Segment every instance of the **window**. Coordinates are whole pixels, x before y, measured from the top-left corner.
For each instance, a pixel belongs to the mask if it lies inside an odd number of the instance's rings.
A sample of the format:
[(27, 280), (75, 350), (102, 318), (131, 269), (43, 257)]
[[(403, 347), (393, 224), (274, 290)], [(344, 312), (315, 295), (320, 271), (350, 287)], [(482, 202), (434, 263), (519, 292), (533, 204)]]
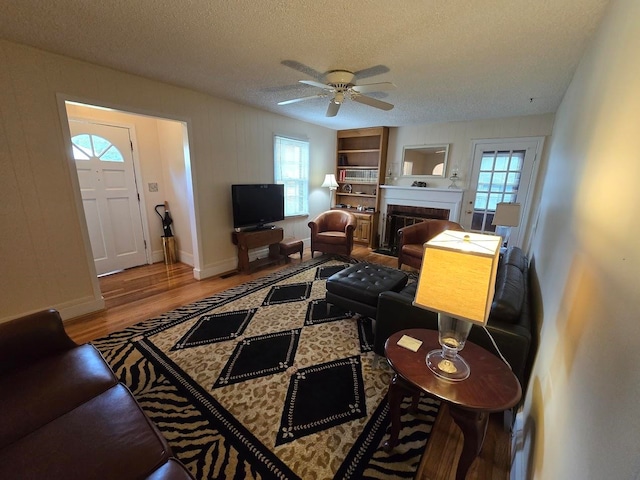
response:
[(276, 183), (284, 185), (285, 205), (285, 217), (308, 214), (308, 188), (309, 154), (309, 142), (280, 136), (275, 136), (274, 141), (274, 179)]
[(105, 161), (124, 162), (124, 158), (119, 150), (106, 139), (97, 135), (83, 134), (74, 136), (71, 140), (73, 145), (73, 154), (75, 160), (88, 160), (93, 157)]
[(486, 232), (495, 232), (495, 226), (491, 225), (497, 204), (501, 202), (516, 202), (526, 150), (506, 150), (504, 151), (483, 151), (478, 178), (476, 198), (474, 204), (474, 210), (471, 229)]

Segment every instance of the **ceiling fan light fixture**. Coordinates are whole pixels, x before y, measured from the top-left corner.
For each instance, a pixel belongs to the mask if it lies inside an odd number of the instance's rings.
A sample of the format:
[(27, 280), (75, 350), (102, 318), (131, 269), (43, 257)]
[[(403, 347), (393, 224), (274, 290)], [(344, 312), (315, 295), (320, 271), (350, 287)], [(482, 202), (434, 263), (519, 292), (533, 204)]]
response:
[(322, 93), (312, 96), (299, 98), (278, 102), (278, 105), (286, 105), (314, 98), (332, 96), (327, 109), (326, 116), (331, 117), (336, 116), (342, 104), (347, 100), (353, 101), (376, 108), (387, 111), (393, 109), (393, 105), (363, 94), (364, 93), (392, 90), (397, 87), (392, 83), (387, 82), (359, 85), (353, 83), (355, 73), (345, 70), (333, 70), (325, 74), (325, 84), (315, 80), (299, 80), (299, 83), (322, 89)]
[(326, 79), (328, 84), (347, 86), (351, 84), (355, 75), (352, 72), (344, 70), (334, 70), (326, 74)]

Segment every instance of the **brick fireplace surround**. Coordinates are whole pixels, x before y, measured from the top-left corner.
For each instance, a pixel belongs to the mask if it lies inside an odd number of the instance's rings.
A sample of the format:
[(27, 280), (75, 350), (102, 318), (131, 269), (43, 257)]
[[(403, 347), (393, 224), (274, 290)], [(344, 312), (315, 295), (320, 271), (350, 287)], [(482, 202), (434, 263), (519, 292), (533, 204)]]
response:
[(445, 209), (397, 205), (388, 205), (386, 215), (385, 236), (383, 240), (383, 247), (388, 249), (395, 254), (397, 243), (397, 231), (401, 228), (423, 221), (425, 219), (437, 219), (448, 220), (450, 211)]
[(459, 222), (463, 191), (458, 189), (445, 189), (381, 185), (381, 212), (382, 216), (380, 237), (382, 241), (381, 247), (393, 251), (396, 245), (397, 229), (431, 218), (441, 219)]

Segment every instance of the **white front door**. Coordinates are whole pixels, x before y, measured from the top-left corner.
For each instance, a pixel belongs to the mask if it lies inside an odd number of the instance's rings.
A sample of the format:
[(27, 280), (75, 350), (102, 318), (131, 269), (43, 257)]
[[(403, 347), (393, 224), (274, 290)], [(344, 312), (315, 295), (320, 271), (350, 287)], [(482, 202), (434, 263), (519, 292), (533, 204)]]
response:
[(464, 195), (464, 208), (461, 217), (461, 224), (465, 229), (482, 233), (491, 233), (496, 231), (496, 227), (492, 223), (497, 204), (501, 202), (521, 204), (520, 222), (518, 226), (509, 228), (509, 245), (522, 246), (525, 221), (528, 217), (530, 190), (537, 170), (535, 161), (542, 148), (542, 137), (535, 138), (476, 141), (474, 145), (472, 170), (468, 189)]
[(94, 261), (98, 275), (116, 271), (147, 263), (145, 244), (134, 169), (130, 133), (128, 128), (70, 120), (71, 140)]

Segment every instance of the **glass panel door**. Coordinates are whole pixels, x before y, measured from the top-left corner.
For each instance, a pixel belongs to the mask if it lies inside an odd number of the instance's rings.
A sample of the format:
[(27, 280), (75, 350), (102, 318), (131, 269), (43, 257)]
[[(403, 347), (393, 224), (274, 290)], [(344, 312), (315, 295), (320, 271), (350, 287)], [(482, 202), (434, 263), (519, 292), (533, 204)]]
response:
[[(523, 237), (528, 216), (529, 191), (532, 183), (536, 154), (542, 147), (543, 137), (532, 138), (495, 140), (479, 140), (475, 142), (469, 188), (465, 193), (463, 201), (465, 206), (462, 213), (460, 222), (465, 229), (481, 233), (495, 233), (509, 239), (509, 245), (516, 245), (522, 247)], [(492, 223), (499, 202), (521, 203), (521, 214), (519, 226), (514, 227), (496, 227)], [(509, 229), (508, 235), (504, 230)]]

